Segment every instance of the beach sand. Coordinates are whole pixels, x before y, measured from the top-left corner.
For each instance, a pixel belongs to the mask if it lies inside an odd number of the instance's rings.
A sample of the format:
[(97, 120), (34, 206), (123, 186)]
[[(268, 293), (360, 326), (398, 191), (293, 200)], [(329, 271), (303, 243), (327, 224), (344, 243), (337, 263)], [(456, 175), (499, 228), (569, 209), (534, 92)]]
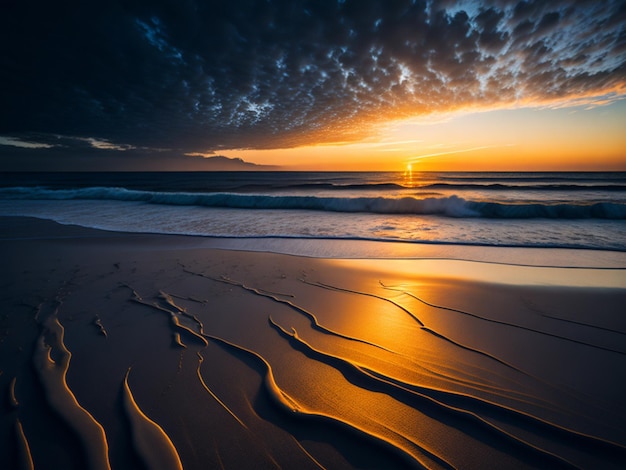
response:
[(552, 268), (441, 259), (319, 259), (269, 253), (215, 249), (196, 237), (112, 233), (26, 218), (0, 218), (0, 390), (3, 411), (0, 423), (0, 455), (7, 468), (67, 469), (76, 468), (411, 468), (624, 468), (626, 459), (626, 269)]

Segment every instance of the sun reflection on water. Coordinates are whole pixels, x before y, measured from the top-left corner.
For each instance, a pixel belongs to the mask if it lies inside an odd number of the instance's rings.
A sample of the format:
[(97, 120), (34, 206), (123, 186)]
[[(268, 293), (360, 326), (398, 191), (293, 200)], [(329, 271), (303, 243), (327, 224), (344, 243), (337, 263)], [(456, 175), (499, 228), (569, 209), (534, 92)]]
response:
[(412, 163), (408, 163), (406, 169), (404, 173), (404, 185), (410, 187), (412, 187), (414, 182), (413, 179)]

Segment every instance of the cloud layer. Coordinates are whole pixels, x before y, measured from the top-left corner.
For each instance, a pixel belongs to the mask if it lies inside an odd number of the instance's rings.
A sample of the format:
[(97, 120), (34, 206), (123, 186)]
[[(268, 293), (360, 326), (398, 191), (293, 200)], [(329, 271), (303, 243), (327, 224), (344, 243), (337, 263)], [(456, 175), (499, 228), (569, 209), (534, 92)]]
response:
[(0, 24), (0, 136), (54, 146), (88, 145), (102, 152), (132, 152), (158, 149), (181, 153), (219, 151), (234, 148), (285, 148), (316, 142), (355, 140), (365, 135), (374, 122), (470, 107), (497, 107), (615, 99), (626, 93), (626, 4), (622, 1), (522, 1), (318, 0), (230, 0), (223, 2), (189, 0), (62, 2), (13, 0), (3, 2)]

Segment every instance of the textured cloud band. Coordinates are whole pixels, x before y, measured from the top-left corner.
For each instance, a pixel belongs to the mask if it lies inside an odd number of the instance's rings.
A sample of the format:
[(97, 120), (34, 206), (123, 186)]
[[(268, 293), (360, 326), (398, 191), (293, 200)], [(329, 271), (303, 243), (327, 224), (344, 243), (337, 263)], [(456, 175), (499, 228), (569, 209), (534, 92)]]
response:
[(276, 1), (231, 0), (223, 2), (192, 0), (159, 1), (45, 2), (4, 2), (0, 23), (1, 48), (0, 135), (43, 142), (50, 135), (62, 136), (66, 146), (74, 136), (128, 149), (165, 148), (188, 152), (240, 148), (291, 147), (313, 142), (354, 140), (363, 136), (374, 122), (470, 107), (497, 107), (603, 101), (619, 98), (626, 91), (626, 4), (621, 1), (412, 1), (408, 0)]

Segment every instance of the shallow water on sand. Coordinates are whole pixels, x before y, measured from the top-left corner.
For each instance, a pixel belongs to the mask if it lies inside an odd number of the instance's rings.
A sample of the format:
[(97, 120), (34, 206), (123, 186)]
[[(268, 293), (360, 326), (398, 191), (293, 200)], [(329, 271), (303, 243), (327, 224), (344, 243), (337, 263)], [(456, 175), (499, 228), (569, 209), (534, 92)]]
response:
[(626, 173), (423, 173), (407, 174), (387, 172), (369, 173), (260, 172), (164, 173), (14, 173), (0, 175), (0, 215), (34, 216), (65, 223), (118, 231), (198, 235), (216, 237), (397, 241), (409, 243), (453, 244), (482, 246), (551, 247), (626, 251)]

